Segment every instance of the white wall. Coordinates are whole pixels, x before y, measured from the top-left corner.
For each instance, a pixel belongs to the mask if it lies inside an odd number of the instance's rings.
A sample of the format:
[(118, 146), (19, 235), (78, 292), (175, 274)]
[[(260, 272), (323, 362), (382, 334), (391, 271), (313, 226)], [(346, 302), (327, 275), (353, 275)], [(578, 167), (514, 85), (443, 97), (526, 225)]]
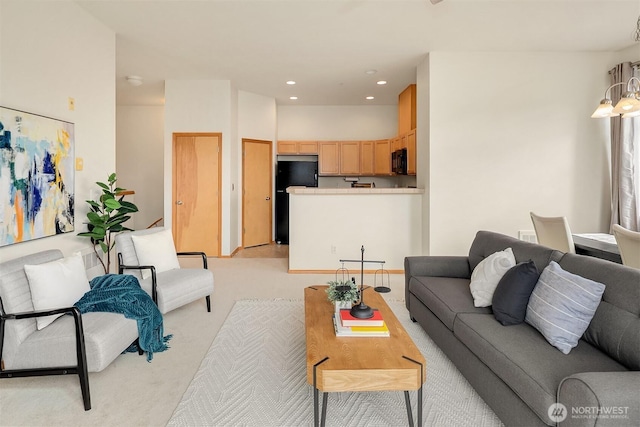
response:
[[(12, 245), (0, 248), (0, 261), (46, 249), (59, 248), (67, 255), (75, 251), (90, 251), (89, 239), (77, 237), (77, 232), (86, 231), (85, 220), (87, 210), (85, 200), (89, 198), (91, 189), (97, 189), (95, 181), (106, 181), (109, 174), (115, 171), (115, 33), (97, 21), (78, 6), (71, 2), (29, 1), (1, 1), (0, 6), (0, 105), (68, 121), (75, 123), (75, 156), (84, 158), (84, 170), (75, 173), (75, 232)], [(68, 111), (67, 102), (69, 97), (75, 98), (75, 111)]]
[(397, 105), (391, 106), (278, 106), (277, 110), (278, 116), (277, 139), (282, 140), (364, 140), (389, 138), (397, 135), (398, 124), (397, 119)]
[(116, 169), (119, 187), (135, 191), (134, 200), (126, 199), (134, 202), (138, 207), (139, 211), (133, 215), (131, 222), (127, 224), (130, 228), (138, 229), (147, 227), (158, 219), (163, 218), (164, 194), (163, 180), (164, 126), (164, 106), (118, 106), (116, 112)]
[[(275, 99), (243, 91), (238, 91), (238, 151), (242, 150), (242, 139), (251, 139), (268, 141), (272, 141), (273, 160), (275, 159), (276, 145), (276, 135), (277, 111)], [(242, 246), (242, 199), (241, 192), (242, 188), (243, 162), (241, 154), (236, 169), (237, 176), (236, 181), (239, 187), (236, 193), (238, 210), (235, 223), (231, 223), (231, 230), (237, 230), (236, 236), (232, 236), (231, 247), (232, 251), (241, 246)], [(275, 197), (272, 197), (272, 210), (275, 214)], [(275, 219), (272, 224), (272, 240), (275, 232)], [(275, 178), (272, 184), (273, 185), (272, 192), (275, 196)], [(275, 172), (275, 166), (272, 166), (272, 176)]]
[[(404, 257), (422, 254), (421, 229), (421, 202), (422, 194), (388, 194), (363, 192), (359, 194), (348, 193), (344, 194), (321, 193), (315, 194), (290, 194), (289, 269), (293, 271), (334, 271), (341, 266), (339, 259), (359, 260), (361, 246), (365, 246), (365, 259), (385, 261), (384, 269), (399, 271), (404, 269)], [(353, 274), (361, 269), (358, 263), (345, 265)], [(365, 270), (376, 270), (380, 268), (380, 264), (365, 264)]]
[(232, 108), (232, 90), (230, 81), (210, 80), (166, 80), (165, 85), (165, 115), (164, 138), (164, 192), (166, 196), (164, 202), (164, 221), (166, 226), (172, 226), (172, 216), (172, 134), (178, 132), (201, 132), (222, 133), (222, 182), (221, 213), (223, 226), (221, 232), (221, 255), (230, 254), (230, 229), (228, 225), (232, 214), (231, 199), (230, 195), (232, 183), (232, 151), (238, 149), (232, 142), (236, 132), (232, 127), (232, 118), (236, 113)]
[[(422, 78), (430, 79), (427, 87), (418, 85), (420, 107), (422, 96), (429, 96), (428, 136), (420, 131), (419, 152), (425, 144), (428, 149), (429, 176), (419, 175), (419, 186), (427, 188), (429, 211), (425, 247), (433, 254), (466, 254), (476, 232), (482, 228), (514, 236), (522, 229), (531, 230), (530, 211), (549, 216), (566, 215), (574, 232), (602, 232), (607, 230), (610, 200), (608, 187), (607, 138), (606, 125), (589, 117), (602, 95), (600, 88), (606, 88), (606, 66), (612, 54), (596, 53), (457, 53), (431, 52), (428, 59), (428, 66), (422, 65)], [(419, 111), (419, 123), (423, 123), (425, 111)]]

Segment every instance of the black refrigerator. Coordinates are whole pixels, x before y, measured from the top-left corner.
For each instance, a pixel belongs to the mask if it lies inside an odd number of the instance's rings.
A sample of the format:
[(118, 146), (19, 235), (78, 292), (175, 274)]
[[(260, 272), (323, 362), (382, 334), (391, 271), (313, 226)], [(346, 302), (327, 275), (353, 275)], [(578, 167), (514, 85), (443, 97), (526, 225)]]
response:
[(279, 160), (277, 163), (275, 213), (276, 211), (276, 242), (279, 244), (289, 244), (289, 195), (286, 191), (287, 187), (294, 186), (318, 187), (318, 161), (285, 161)]

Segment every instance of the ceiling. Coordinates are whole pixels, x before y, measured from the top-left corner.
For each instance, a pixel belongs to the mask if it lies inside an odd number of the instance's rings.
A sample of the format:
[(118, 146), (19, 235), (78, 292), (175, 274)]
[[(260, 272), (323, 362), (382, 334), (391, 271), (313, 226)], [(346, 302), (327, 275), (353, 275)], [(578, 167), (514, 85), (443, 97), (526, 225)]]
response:
[[(445, 0), (435, 5), (428, 0), (258, 0), (254, 1), (182, 0), (75, 0), (81, 7), (116, 33), (116, 88), (118, 105), (163, 105), (165, 79), (230, 80), (237, 89), (275, 98), (278, 105), (396, 105), (398, 94), (409, 84), (415, 82), (416, 67), (430, 51), (617, 51), (637, 44), (640, 59), (640, 44), (633, 41), (640, 9), (640, 0), (609, 0), (593, 1), (571, 0)], [(140, 75), (145, 83), (134, 88), (124, 80), (127, 75)], [(377, 80), (387, 80), (387, 86), (376, 85)], [(287, 85), (286, 80), (295, 80), (297, 85)], [(473, 64), (469, 64), (469, 72), (472, 79)], [(366, 74), (367, 70), (377, 70), (376, 74)], [(296, 95), (299, 100), (293, 101), (288, 97)]]

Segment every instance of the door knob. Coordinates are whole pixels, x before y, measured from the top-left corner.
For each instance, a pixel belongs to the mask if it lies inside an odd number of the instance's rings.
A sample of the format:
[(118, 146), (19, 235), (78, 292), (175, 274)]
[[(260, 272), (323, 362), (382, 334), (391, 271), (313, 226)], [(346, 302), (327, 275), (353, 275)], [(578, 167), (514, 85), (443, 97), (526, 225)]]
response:
[(268, 201), (272, 199), (268, 196), (264, 199)]
[(177, 202), (176, 200), (176, 205), (181, 205), (184, 203), (180, 200), (178, 200)]

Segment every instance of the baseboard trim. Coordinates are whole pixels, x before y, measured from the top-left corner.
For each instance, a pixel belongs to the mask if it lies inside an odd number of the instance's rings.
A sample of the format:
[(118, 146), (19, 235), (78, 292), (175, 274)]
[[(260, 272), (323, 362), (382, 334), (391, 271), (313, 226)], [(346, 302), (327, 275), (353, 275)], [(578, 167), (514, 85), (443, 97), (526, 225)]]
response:
[[(336, 269), (330, 270), (296, 270), (288, 269), (288, 274), (319, 274), (336, 273)], [(404, 270), (385, 270), (384, 271), (390, 274), (404, 274)], [(380, 270), (363, 270), (364, 274), (374, 274)], [(360, 270), (350, 270), (350, 274), (353, 276), (360, 274)]]

